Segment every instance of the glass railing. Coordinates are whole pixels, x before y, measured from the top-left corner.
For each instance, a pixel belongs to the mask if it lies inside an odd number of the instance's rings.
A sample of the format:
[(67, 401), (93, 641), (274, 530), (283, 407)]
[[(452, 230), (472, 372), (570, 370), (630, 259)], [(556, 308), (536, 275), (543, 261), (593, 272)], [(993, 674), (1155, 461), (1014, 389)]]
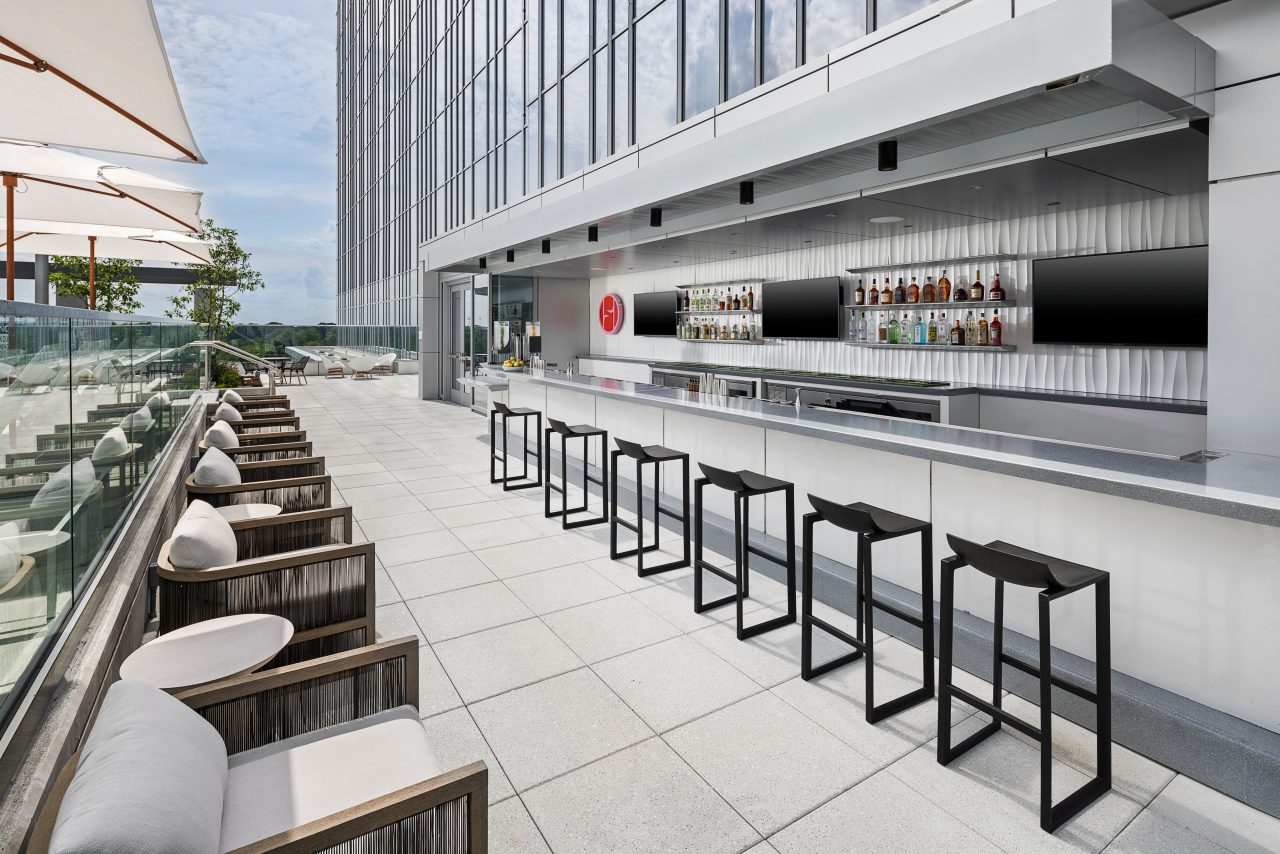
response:
[(321, 325), (239, 324), (222, 340), (255, 356), (277, 358), (296, 357), (298, 351), (312, 353), (341, 348), (379, 354), (393, 352), (401, 359), (417, 359), (418, 327), (386, 326), (377, 327)]
[(0, 301), (0, 565), (0, 724), (7, 718), (11, 707), (97, 571), (101, 556), (173, 435), (192, 391), (179, 389), (181, 377), (201, 375), (201, 352), (182, 346), (199, 338), (198, 328), (182, 321), (133, 317), (57, 307)]

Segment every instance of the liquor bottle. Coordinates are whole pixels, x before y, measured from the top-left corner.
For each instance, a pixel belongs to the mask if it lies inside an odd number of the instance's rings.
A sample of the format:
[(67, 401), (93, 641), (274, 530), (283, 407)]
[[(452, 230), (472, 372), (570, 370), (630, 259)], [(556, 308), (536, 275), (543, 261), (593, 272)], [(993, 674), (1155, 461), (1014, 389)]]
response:
[(735, 294), (733, 299), (732, 308), (735, 311), (739, 311), (742, 306), (740, 298)]
[(899, 276), (897, 285), (893, 292), (893, 304), (905, 304), (907, 301), (907, 291), (903, 283), (903, 279)]
[(950, 301), (951, 297), (951, 283), (944, 268), (939, 279), (938, 286), (938, 293), (937, 297), (939, 302), (946, 303)]
[(927, 327), (923, 319), (923, 314), (917, 314), (914, 329), (914, 343), (920, 345), (927, 344)]
[(949, 345), (950, 341), (951, 330), (946, 320), (945, 311), (940, 314), (938, 325), (938, 339), (937, 343), (940, 345)]
[(877, 284), (877, 280), (873, 279), (873, 283), (871, 288), (867, 295), (868, 305), (877, 305), (879, 302), (879, 292)]
[(970, 291), (969, 295), (971, 300), (976, 301), (983, 301), (985, 291), (980, 279), (980, 270), (975, 270), (975, 280), (970, 287)]
[(989, 333), (989, 345), (996, 347), (1002, 346), (1002, 324), (999, 317), (998, 308), (993, 310), (993, 318), (990, 324)]
[(953, 301), (958, 303), (967, 301), (969, 292), (968, 288), (962, 281), (962, 275), (955, 284), (952, 291)]
[(978, 329), (977, 322), (971, 309), (967, 314), (965, 326), (965, 343), (970, 346), (974, 346), (978, 344)]
[(753, 286), (749, 286), (747, 294), (747, 303), (746, 308), (749, 310), (755, 310), (755, 300)]
[(680, 310), (683, 311), (689, 311), (689, 292), (686, 290), (682, 292)]
[(989, 326), (985, 316), (985, 310), (979, 315), (977, 341), (978, 345), (983, 346), (989, 345)]
[(920, 289), (917, 284), (915, 277), (912, 277), (910, 285), (907, 290), (906, 301), (910, 304), (916, 304), (920, 302)]
[(937, 297), (936, 289), (931, 276), (926, 277), (926, 283), (921, 292), (921, 302), (926, 303), (932, 303), (936, 301)]
[(938, 325), (935, 313), (931, 312), (927, 327), (925, 343), (935, 345), (938, 343)]
[(961, 325), (959, 317), (957, 317), (951, 330), (950, 335), (950, 343), (954, 346), (962, 346), (966, 343), (964, 339), (965, 333)]
[(721, 327), (721, 338), (727, 340), (731, 340), (729, 325), (727, 320), (722, 322)]
[(727, 310), (726, 299), (726, 295), (725, 291), (721, 289), (717, 289), (717, 311), (723, 311)]
[(900, 332), (898, 319), (895, 315), (890, 318), (888, 329), (888, 343), (892, 345), (898, 344)]
[(867, 313), (863, 312), (860, 317), (858, 332), (858, 341), (865, 343), (869, 340), (868, 339), (869, 326)]
[(881, 314), (877, 327), (876, 340), (876, 344), (884, 344), (888, 343), (888, 325), (884, 314)]
[(881, 292), (880, 303), (885, 305), (892, 304), (894, 301), (893, 294), (890, 288), (887, 276)]
[(861, 279), (859, 279), (857, 287), (854, 293), (854, 297), (855, 305), (864, 305), (866, 300), (866, 293)]
[(987, 297), (988, 301), (1003, 301), (1005, 298), (1005, 293), (1000, 283), (999, 273), (996, 272), (991, 286), (988, 291)]

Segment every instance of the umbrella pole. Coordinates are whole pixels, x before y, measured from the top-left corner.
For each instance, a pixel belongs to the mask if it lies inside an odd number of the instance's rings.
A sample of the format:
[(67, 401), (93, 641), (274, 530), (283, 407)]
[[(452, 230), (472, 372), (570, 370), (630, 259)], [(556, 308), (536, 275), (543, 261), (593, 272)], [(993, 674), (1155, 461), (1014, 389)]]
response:
[(14, 301), (15, 277), (15, 247), (14, 218), (13, 206), (17, 179), (16, 175), (6, 174), (3, 177), (3, 184), (5, 188), (6, 198), (6, 299), (10, 301)]
[(95, 282), (96, 264), (96, 236), (89, 236), (89, 309), (92, 310), (96, 308), (96, 286)]

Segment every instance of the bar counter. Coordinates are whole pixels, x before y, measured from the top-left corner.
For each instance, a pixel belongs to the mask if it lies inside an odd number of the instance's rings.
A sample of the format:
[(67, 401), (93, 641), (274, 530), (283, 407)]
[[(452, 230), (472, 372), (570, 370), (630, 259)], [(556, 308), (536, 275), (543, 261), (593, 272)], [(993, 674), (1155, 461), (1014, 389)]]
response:
[[(950, 553), (946, 533), (981, 542), (1000, 539), (1112, 572), (1114, 668), (1153, 685), (1280, 733), (1280, 659), (1271, 654), (1280, 624), (1280, 459), (1237, 453), (1204, 463), (878, 416), (788, 406), (752, 399), (706, 395), (639, 383), (547, 371), (539, 374), (509, 374), (508, 403), (538, 409), (548, 417), (603, 427), (614, 437), (689, 451), (696, 477), (698, 461), (728, 469), (749, 469), (796, 483), (798, 515), (808, 511), (807, 493), (842, 502), (863, 501), (934, 523), (934, 562)], [(1093, 660), (1092, 603), (1064, 603), (1055, 623), (1055, 646)], [(919, 591), (918, 551), (888, 544), (876, 560), (876, 574), (911, 590)], [(991, 620), (991, 584), (963, 574), (957, 585), (957, 606)], [(817, 536), (814, 550), (848, 566), (855, 562), (852, 536), (827, 530)], [(1028, 599), (1007, 609), (1009, 628), (1035, 636), (1033, 592), (1018, 588), (1007, 595)], [(772, 500), (752, 527), (776, 536), (785, 526), (785, 508)], [(707, 511), (732, 517), (732, 503), (713, 489)], [(679, 490), (670, 478), (661, 484), (668, 497)], [(622, 479), (633, 476), (623, 460)]]

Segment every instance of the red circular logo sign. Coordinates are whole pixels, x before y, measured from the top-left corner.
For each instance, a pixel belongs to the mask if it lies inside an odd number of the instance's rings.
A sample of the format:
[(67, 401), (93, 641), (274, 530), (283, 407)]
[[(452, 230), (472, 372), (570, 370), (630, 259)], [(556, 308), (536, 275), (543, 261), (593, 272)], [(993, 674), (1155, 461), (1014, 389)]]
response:
[(600, 301), (598, 311), (598, 321), (601, 328), (605, 333), (610, 335), (618, 333), (622, 329), (624, 311), (622, 298), (615, 294), (610, 293), (605, 295)]

